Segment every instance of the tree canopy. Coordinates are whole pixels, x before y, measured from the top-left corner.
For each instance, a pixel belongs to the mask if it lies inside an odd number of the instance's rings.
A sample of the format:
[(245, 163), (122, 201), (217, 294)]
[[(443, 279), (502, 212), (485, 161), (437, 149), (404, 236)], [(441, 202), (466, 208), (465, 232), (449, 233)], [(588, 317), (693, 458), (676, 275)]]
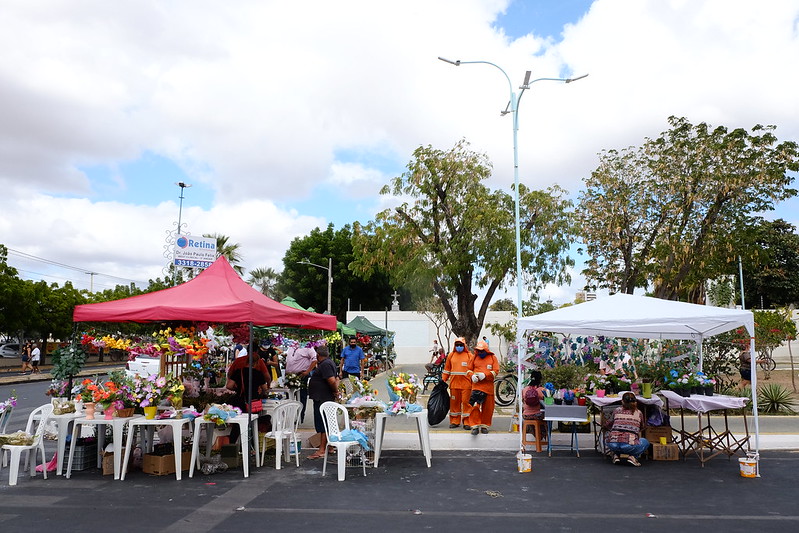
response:
[[(402, 202), (400, 206), (380, 212), (374, 221), (365, 226), (356, 226), (354, 240), (356, 259), (351, 268), (367, 276), (381, 268), (388, 272), (392, 283), (423, 294), (432, 290), (441, 301), (454, 334), (473, 342), (482, 327), (486, 311), (497, 289), (515, 280), (515, 226), (513, 197), (506, 191), (489, 189), (483, 182), (491, 176), (491, 165), (485, 155), (471, 151), (466, 141), (460, 141), (450, 150), (435, 149), (430, 146), (416, 148), (405, 172), (382, 189), (381, 194), (392, 195)], [(520, 186), (520, 200), (523, 282), (530, 289), (549, 282), (562, 282), (568, 280), (567, 267), (574, 264), (566, 253), (573, 236), (568, 214), (569, 202), (560, 188), (552, 187), (545, 191), (531, 190)], [(475, 289), (484, 290), (483, 300), (479, 304)]]
[[(327, 307), (327, 274), (328, 259), (332, 258), (333, 275), (332, 294), (332, 313), (344, 322), (347, 309), (383, 309), (390, 306), (392, 300), (391, 294), (394, 290), (388, 281), (388, 277), (381, 270), (368, 280), (350, 269), (350, 264), (354, 261), (353, 236), (352, 228), (348, 225), (336, 231), (331, 223), (324, 231), (317, 227), (307, 236), (293, 239), (283, 258), (284, 267), (276, 288), (282, 294), (291, 296), (304, 307), (313, 307), (316, 312), (324, 312)], [(323, 268), (301, 263), (304, 259)]]
[[(758, 307), (766, 309), (799, 303), (799, 238), (793, 225), (782, 219), (771, 221), (759, 219), (750, 233), (751, 247), (758, 252), (743, 255), (743, 274), (745, 297), (747, 308)], [(735, 271), (733, 265), (731, 271)]]
[(789, 186), (794, 179), (788, 174), (799, 169), (799, 152), (795, 142), (778, 143), (773, 126), (753, 126), (751, 133), (745, 129), (712, 128), (704, 123), (694, 125), (684, 118), (669, 117), (671, 128), (655, 139), (646, 139), (642, 146), (601, 152), (599, 166), (586, 181), (586, 189), (580, 194), (577, 219), (588, 256), (584, 273), (589, 281), (614, 291), (630, 293), (637, 287), (652, 286), (655, 296), (662, 298), (703, 301), (705, 281), (725, 272), (729, 263), (740, 251), (740, 234), (752, 226), (755, 214), (771, 210), (776, 202), (796, 194)]

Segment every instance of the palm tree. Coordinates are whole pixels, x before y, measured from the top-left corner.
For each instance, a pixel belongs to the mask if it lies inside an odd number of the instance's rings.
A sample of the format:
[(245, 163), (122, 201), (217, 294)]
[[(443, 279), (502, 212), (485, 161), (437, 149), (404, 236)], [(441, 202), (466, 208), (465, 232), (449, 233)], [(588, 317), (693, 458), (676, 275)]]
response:
[(265, 295), (275, 300), (280, 300), (276, 285), (280, 274), (272, 268), (257, 268), (250, 271), (247, 282)]
[(238, 264), (241, 259), (241, 255), (239, 251), (240, 244), (236, 243), (228, 243), (229, 239), (229, 236), (218, 234), (204, 234), (203, 236), (207, 238), (211, 238), (216, 240), (217, 252), (218, 256), (224, 256), (235, 270), (241, 275), (243, 275), (243, 267)]

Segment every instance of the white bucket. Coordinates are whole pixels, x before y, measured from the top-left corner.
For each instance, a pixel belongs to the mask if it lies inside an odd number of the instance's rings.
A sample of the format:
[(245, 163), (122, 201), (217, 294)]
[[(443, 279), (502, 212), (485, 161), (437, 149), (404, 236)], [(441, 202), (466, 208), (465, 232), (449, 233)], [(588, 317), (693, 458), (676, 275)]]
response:
[(754, 453), (748, 453), (746, 458), (739, 458), (739, 462), (740, 476), (748, 478), (754, 478), (758, 477), (758, 454)]
[(521, 473), (527, 473), (531, 472), (532, 464), (532, 454), (526, 454), (520, 451), (516, 454), (517, 459), (518, 471)]

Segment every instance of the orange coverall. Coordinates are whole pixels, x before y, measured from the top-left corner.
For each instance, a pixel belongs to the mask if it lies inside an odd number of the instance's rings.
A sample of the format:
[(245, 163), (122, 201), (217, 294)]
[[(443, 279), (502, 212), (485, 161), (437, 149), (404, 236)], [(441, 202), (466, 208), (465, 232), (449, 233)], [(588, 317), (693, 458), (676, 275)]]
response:
[(472, 388), (471, 378), (467, 376), (467, 372), (470, 366), (473, 355), (466, 347), (464, 351), (459, 353), (454, 350), (448, 355), (442, 375), (442, 379), (449, 383), (450, 393), (450, 423), (460, 425), (462, 420), (465, 425), (471, 412), (471, 407), (468, 402)]
[[(485, 374), (485, 379), (472, 384), (472, 389), (484, 392), (488, 395), (483, 403), (471, 406), (471, 414), (469, 415), (468, 424), (473, 428), (487, 428), (491, 426), (495, 406), (494, 385), (494, 380), (499, 369), (499, 362), (493, 353), (488, 350), (487, 344), (483, 349), (489, 352), (483, 359), (477, 356), (473, 356), (471, 364), (467, 372), (467, 376), (471, 383), (472, 375), (480, 372)], [(481, 340), (476, 347), (479, 348), (484, 344)]]

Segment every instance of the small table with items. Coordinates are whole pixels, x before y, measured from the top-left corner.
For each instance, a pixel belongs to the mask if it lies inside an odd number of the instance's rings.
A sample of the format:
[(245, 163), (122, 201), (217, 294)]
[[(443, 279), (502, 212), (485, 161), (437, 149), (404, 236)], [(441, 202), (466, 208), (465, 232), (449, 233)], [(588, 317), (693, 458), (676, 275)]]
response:
[(431, 449), (427, 418), (427, 409), (422, 409), (421, 411), (410, 413), (393, 414), (384, 412), (378, 412), (375, 416), (375, 444), (374, 467), (378, 467), (384, 436), (386, 419), (398, 416), (404, 416), (415, 419), (419, 437), (420, 447), (426, 461), (427, 467), (431, 468)]
[[(621, 404), (621, 395), (605, 396), (600, 397), (593, 395), (587, 397), (590, 402), (598, 408), (598, 413), (594, 411), (593, 420), (593, 427), (595, 450), (604, 455), (610, 455), (605, 444), (605, 436), (606, 430), (604, 426), (607, 414), (607, 408), (615, 408)], [(663, 407), (664, 403), (658, 396), (654, 396), (647, 398), (640, 395), (636, 395), (636, 399), (639, 405), (649, 406), (653, 406), (659, 409)], [(597, 421), (597, 413), (600, 417)], [(643, 414), (647, 415), (645, 409)]]
[(139, 417), (116, 417), (109, 419), (105, 419), (102, 415), (95, 418), (87, 418), (83, 416), (74, 419), (69, 458), (65, 476), (70, 479), (77, 440), (80, 434), (80, 428), (85, 425), (92, 425), (101, 426), (98, 431), (98, 448), (97, 467), (101, 467), (106, 434), (105, 428), (110, 425), (112, 429), (114, 451), (113, 456), (113, 461), (114, 479), (120, 479), (122, 459), (122, 450), (123, 432), (126, 425), (133, 419)]
[[(188, 417), (180, 418), (158, 418), (150, 419), (140, 416), (131, 419), (128, 423), (128, 431), (125, 450), (131, 450), (134, 436), (137, 427), (139, 427), (143, 438), (145, 432), (149, 433), (148, 437), (142, 439), (147, 443), (142, 446), (144, 453), (151, 452), (153, 445), (154, 426), (167, 425), (172, 428), (174, 448), (175, 466), (176, 479), (181, 481), (182, 473), (182, 432), (183, 426), (190, 423), (192, 419)], [(124, 480), (128, 465), (130, 453), (125, 453), (120, 480)], [(115, 463), (119, 458), (115, 457)]]
[[(227, 424), (238, 424), (240, 431), (240, 438), (243, 470), (243, 474), (246, 479), (249, 475), (248, 443), (253, 436), (256, 461), (256, 466), (260, 466), (260, 460), (258, 422), (258, 414), (248, 417), (248, 413), (244, 413), (226, 420)], [(215, 422), (210, 420), (205, 420), (201, 414), (194, 421), (194, 428), (191, 460), (189, 468), (189, 477), (192, 478), (194, 473), (195, 467), (199, 467), (199, 448), (201, 432), (204, 426), (206, 426), (206, 442), (205, 455), (206, 459), (210, 458), (214, 439), (214, 434)], [(274, 412), (274, 406), (271, 411)]]
[[(709, 460), (721, 454), (726, 454), (729, 458), (739, 452), (745, 452), (748, 445), (749, 437), (747, 418), (745, 413), (743, 417), (745, 435), (737, 437), (730, 431), (728, 421), (728, 410), (744, 408), (749, 398), (721, 395), (706, 396), (702, 395), (681, 396), (670, 390), (663, 390), (659, 393), (665, 398), (667, 408), (679, 409), (681, 424), (678, 434), (677, 443), (684, 458), (691, 453), (695, 453), (702, 466)], [(698, 430), (693, 432), (685, 429), (685, 418), (684, 414), (686, 409), (697, 413)], [(720, 431), (713, 427), (711, 416), (712, 411), (723, 411), (724, 430)]]
[[(552, 445), (552, 439), (551, 435), (553, 422), (571, 422), (571, 439), (568, 448), (572, 451), (576, 451), (577, 457), (580, 457), (579, 446), (577, 435), (577, 428), (576, 423), (587, 422), (587, 407), (583, 405), (553, 405), (546, 405), (544, 411), (544, 420), (547, 424), (547, 437), (548, 435), (547, 449), (548, 455), (551, 456), (551, 451), (556, 445)], [(558, 448), (562, 448), (566, 449), (566, 445), (557, 445)]]

